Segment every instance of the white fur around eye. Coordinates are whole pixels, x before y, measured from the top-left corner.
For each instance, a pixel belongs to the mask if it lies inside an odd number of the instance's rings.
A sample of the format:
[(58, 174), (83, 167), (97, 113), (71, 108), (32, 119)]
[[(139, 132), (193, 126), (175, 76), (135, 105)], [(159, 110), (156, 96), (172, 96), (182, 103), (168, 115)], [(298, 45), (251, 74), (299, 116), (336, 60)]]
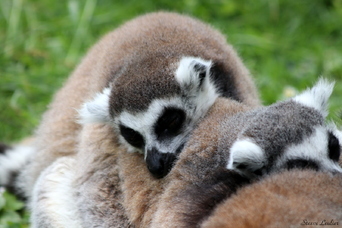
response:
[[(230, 150), (230, 157), (228, 162), (227, 169), (235, 170), (239, 172), (245, 173), (247, 175), (249, 174), (244, 172), (253, 171), (255, 171), (261, 168), (265, 165), (265, 154), (261, 147), (254, 143), (248, 139), (242, 139), (244, 140), (239, 140), (235, 142), (232, 146)], [(239, 168), (239, 165), (243, 165), (247, 168), (245, 168), (243, 170)]]
[(105, 123), (110, 121), (109, 106), (109, 100), (111, 88), (106, 88), (100, 93), (96, 94), (94, 98), (90, 101), (83, 104), (81, 109), (79, 110), (78, 111), (80, 119), (77, 121), (82, 124), (93, 123)]
[(321, 170), (332, 172), (342, 172), (342, 168), (335, 162), (330, 159), (328, 153), (329, 153), (328, 146), (328, 135), (327, 130), (324, 126), (319, 126), (315, 128), (314, 133), (305, 139), (299, 144), (291, 145), (287, 147), (284, 153), (277, 162), (276, 167), (280, 167), (284, 164), (289, 160), (294, 159), (298, 159), (311, 160), (317, 162), (319, 165)]

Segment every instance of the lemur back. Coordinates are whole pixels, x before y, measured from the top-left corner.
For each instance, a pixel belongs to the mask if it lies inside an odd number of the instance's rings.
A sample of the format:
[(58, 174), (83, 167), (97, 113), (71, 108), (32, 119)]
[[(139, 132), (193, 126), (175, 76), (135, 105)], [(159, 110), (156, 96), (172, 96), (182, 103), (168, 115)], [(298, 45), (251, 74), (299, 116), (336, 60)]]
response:
[(325, 226), (340, 226), (342, 219), (342, 200), (341, 196), (342, 192), (342, 175), (311, 171), (303, 171), (293, 170), (293, 171), (272, 175), (259, 182), (246, 187), (237, 192), (237, 194), (226, 200), (219, 205), (215, 209), (212, 214), (200, 227), (207, 228), (253, 228), (262, 227), (266, 228), (281, 227)]

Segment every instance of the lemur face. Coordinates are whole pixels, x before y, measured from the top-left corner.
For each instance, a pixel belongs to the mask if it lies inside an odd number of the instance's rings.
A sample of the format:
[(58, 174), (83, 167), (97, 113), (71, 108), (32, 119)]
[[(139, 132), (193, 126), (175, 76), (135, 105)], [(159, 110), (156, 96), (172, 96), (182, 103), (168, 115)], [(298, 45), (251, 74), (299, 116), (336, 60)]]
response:
[(176, 99), (174, 100), (153, 102), (148, 111), (137, 115), (133, 115), (126, 112), (121, 114), (118, 119), (121, 142), (127, 146), (128, 150), (132, 152), (137, 151), (143, 153), (149, 170), (154, 176), (159, 178), (165, 176), (171, 168), (175, 160), (177, 155), (182, 149), (196, 121), (190, 115), (186, 109), (181, 105), (181, 100)]
[(333, 84), (330, 84), (323, 80), (320, 80), (317, 85), (292, 99), (261, 109), (256, 113), (248, 126), (243, 130), (238, 139), (231, 147), (228, 169), (232, 169), (251, 177), (280, 170), (297, 168), (302, 169), (307, 168), (317, 170), (333, 172), (342, 172), (342, 170), (338, 163), (341, 151), (341, 132), (333, 125), (326, 124), (325, 119), (328, 99), (332, 91)]
[[(187, 141), (190, 134), (198, 122), (206, 113), (218, 96), (217, 90), (214, 84), (210, 78), (210, 72), (211, 62), (193, 57), (183, 57), (179, 62), (173, 77), (174, 82), (177, 84), (179, 89), (171, 95), (152, 99), (150, 103), (147, 105), (147, 109), (130, 111), (128, 108), (124, 109), (119, 113), (112, 115), (110, 113), (111, 103), (110, 98), (114, 99), (119, 96), (110, 96), (111, 92), (114, 88), (106, 88), (102, 93), (97, 95), (93, 101), (86, 103), (80, 111), (82, 122), (101, 122), (110, 123), (118, 133), (120, 142), (127, 147), (128, 152), (138, 152), (143, 153), (148, 169), (155, 177), (160, 178), (165, 176), (170, 170), (178, 154), (182, 149)], [(157, 86), (150, 86), (154, 89), (161, 89)], [(142, 91), (135, 91), (138, 95)], [(147, 90), (152, 88), (143, 88)]]

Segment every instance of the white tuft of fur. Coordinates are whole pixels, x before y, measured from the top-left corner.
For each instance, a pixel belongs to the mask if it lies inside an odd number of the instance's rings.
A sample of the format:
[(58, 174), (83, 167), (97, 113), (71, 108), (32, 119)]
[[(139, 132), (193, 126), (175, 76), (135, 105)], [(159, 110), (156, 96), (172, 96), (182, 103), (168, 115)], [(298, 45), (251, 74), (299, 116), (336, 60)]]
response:
[(195, 68), (196, 64), (200, 65), (204, 67), (206, 72), (206, 77), (204, 78), (208, 78), (209, 74), (210, 67), (211, 67), (212, 63), (211, 61), (207, 61), (200, 58), (192, 57), (183, 57), (180, 61), (175, 75), (177, 80), (179, 84), (185, 87), (191, 86), (197, 88), (199, 85), (200, 80), (199, 79), (199, 72)]
[(329, 158), (328, 139), (327, 129), (323, 126), (319, 126), (315, 128), (314, 133), (309, 137), (308, 137), (300, 143), (295, 145), (291, 145), (287, 147), (281, 158), (277, 161), (276, 166), (280, 168), (287, 161), (293, 159), (304, 159), (315, 161), (320, 166), (320, 170), (324, 171), (335, 172), (342, 172), (342, 168), (335, 162)]
[(78, 109), (79, 117), (80, 117), (78, 121), (80, 124), (95, 123), (106, 123), (110, 121), (109, 106), (110, 93), (111, 89), (110, 87), (104, 89), (101, 93), (97, 93), (93, 99), (83, 104), (81, 109), (79, 111)]
[(333, 82), (330, 82), (325, 79), (321, 78), (316, 84), (315, 86), (310, 89), (308, 89), (302, 93), (293, 98), (293, 100), (307, 106), (314, 108), (320, 112), (321, 112), (325, 118), (328, 114), (328, 100), (331, 95), (333, 90), (334, 84)]
[(42, 172), (35, 185), (31, 202), (29, 203), (32, 210), (31, 221), (33, 228), (44, 227), (65, 227), (82, 228), (78, 210), (76, 206), (76, 201), (74, 200), (75, 190), (73, 184), (75, 160), (70, 157), (64, 157), (57, 160)]
[[(183, 57), (180, 61), (179, 65), (175, 73), (175, 77), (180, 86), (183, 91), (182, 92), (185, 96), (190, 107), (186, 107), (193, 110), (191, 115), (194, 119), (198, 119), (202, 117), (208, 110), (219, 96), (216, 88), (214, 84), (211, 80), (210, 73), (210, 69), (212, 65), (211, 61), (204, 60), (200, 58), (192, 57)], [(203, 79), (200, 79), (200, 74), (204, 72), (202, 71), (205, 70), (205, 75)], [(203, 69), (200, 70), (196, 69), (196, 65), (200, 65)]]
[(0, 156), (0, 185), (5, 185), (9, 184), (11, 176), (11, 173), (20, 171), (24, 167), (31, 157), (35, 150), (34, 147), (30, 146), (24, 146), (18, 145), (6, 151), (5, 154)]
[[(249, 139), (243, 139), (235, 142), (232, 146), (230, 150), (230, 157), (228, 162), (227, 169), (235, 170), (247, 176), (249, 176), (251, 171), (255, 171), (261, 169), (265, 164), (266, 159), (265, 154), (262, 148), (253, 142)], [(246, 167), (240, 170), (239, 165), (243, 165)]]

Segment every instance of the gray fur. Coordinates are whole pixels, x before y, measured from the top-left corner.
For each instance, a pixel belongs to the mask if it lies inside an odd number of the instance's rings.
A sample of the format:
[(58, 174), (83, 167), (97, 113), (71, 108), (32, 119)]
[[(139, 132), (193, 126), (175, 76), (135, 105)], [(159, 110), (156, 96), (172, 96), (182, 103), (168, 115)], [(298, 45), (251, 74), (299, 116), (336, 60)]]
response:
[[(246, 155), (246, 164), (239, 162), (238, 163), (243, 166), (248, 175), (252, 174), (248, 172), (255, 171), (256, 168), (262, 173), (268, 173), (274, 170), (278, 170), (286, 167), (279, 167), (285, 165), (286, 161), (286, 154), (289, 148), (304, 144), (306, 139), (314, 137), (319, 128), (325, 138), (318, 142), (311, 142), (317, 144), (316, 147), (321, 144), (325, 144), (325, 151), (311, 151), (311, 154), (303, 153), (299, 150), (295, 152), (295, 156), (291, 155), (291, 159), (298, 159), (307, 160), (311, 162), (317, 163), (317, 169), (342, 172), (337, 166), (337, 161), (329, 161), (328, 135), (330, 131), (336, 138), (340, 138), (340, 134), (335, 127), (330, 126), (325, 123), (326, 110), (325, 109), (331, 92), (329, 92), (331, 85), (327, 82), (320, 80), (315, 87), (304, 92), (313, 102), (308, 105), (298, 101), (299, 97), (303, 96), (302, 94), (292, 99), (269, 106), (260, 108), (235, 117), (226, 124), (231, 125), (231, 121), (241, 129), (235, 141), (246, 140), (260, 147), (264, 157), (255, 157), (256, 160), (263, 160), (262, 165), (254, 167), (247, 167), (255, 162), (249, 160)], [(240, 157), (239, 153), (234, 153), (230, 159), (229, 168), (237, 168), (237, 161), (234, 161), (235, 157)], [(226, 150), (231, 150), (227, 146), (233, 144), (224, 144)], [(284, 160), (280, 165), (279, 160)], [(322, 98), (320, 94), (326, 94)], [(321, 107), (320, 111), (315, 107)], [(225, 126), (221, 130), (226, 131)], [(226, 134), (226, 137), (232, 137)], [(321, 160), (317, 160), (318, 156)]]

